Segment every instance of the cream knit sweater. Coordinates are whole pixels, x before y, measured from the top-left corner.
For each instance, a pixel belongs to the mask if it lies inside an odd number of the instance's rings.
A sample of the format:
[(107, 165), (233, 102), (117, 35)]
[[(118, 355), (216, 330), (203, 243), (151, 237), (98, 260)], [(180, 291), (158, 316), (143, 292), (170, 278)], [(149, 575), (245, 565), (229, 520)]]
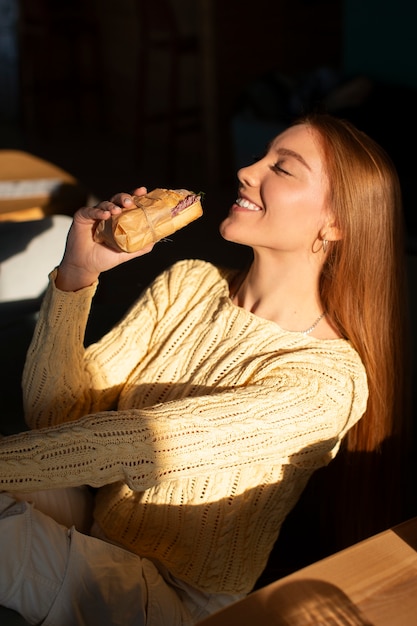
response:
[(32, 431), (0, 440), (0, 485), (11, 492), (86, 484), (100, 488), (96, 494), (95, 518), (105, 535), (133, 552), (159, 561), (175, 576), (207, 592), (248, 593), (264, 567), (283, 520), (297, 500), (313, 471), (329, 462), (336, 453), (342, 436), (364, 414), (367, 398), (366, 374), (357, 354), (345, 340), (318, 340), (296, 332), (289, 332), (234, 305), (229, 297), (230, 272), (224, 272), (204, 261), (181, 261), (160, 275), (141, 296), (122, 321), (99, 342), (84, 349), (83, 337), (95, 286), (72, 293), (57, 291), (52, 276), (27, 358), (23, 381), (26, 420)]

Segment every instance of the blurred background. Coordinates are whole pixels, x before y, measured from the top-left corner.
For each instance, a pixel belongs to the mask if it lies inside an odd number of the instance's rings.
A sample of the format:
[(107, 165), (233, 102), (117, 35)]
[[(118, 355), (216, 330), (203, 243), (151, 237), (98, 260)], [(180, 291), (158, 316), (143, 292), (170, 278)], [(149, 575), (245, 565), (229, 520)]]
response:
[[(414, 203), (413, 166), (405, 156), (404, 146), (416, 139), (414, 116), (417, 84), (415, 23), (417, 18), (417, 6), (409, 0), (279, 0), (111, 0), (0, 0), (0, 148), (20, 148), (52, 161), (77, 177), (97, 197), (106, 197), (120, 189), (129, 189), (141, 182), (149, 186), (185, 186), (208, 190), (235, 185), (235, 169), (255, 156), (272, 134), (287, 124), (292, 117), (320, 104), (337, 113), (351, 118), (388, 148), (402, 175), (407, 201)], [(410, 228), (414, 229), (414, 217), (409, 216)]]
[[(237, 266), (248, 262), (247, 252), (219, 238), (218, 225), (236, 196), (236, 170), (263, 152), (267, 141), (301, 114), (315, 108), (350, 119), (387, 149), (397, 166), (403, 189), (409, 265), (415, 269), (417, 225), (415, 171), (417, 88), (417, 4), (407, 0), (149, 0), (0, 0), (0, 224), (4, 232), (0, 244), (0, 284), (6, 274), (8, 226), (21, 222), (20, 252), (52, 225), (48, 221), (61, 214), (71, 216), (81, 203), (107, 198), (119, 191), (129, 191), (141, 183), (149, 187), (182, 187), (204, 192), (204, 216), (157, 247), (149, 259), (139, 259), (107, 273), (100, 282), (86, 339), (92, 341), (116, 321), (152, 277), (172, 261), (191, 256)], [(0, 340), (7, 371), (2, 377), (2, 433), (23, 429), (20, 384), (21, 370), (49, 269), (50, 245), (36, 250), (36, 263), (26, 262), (18, 283), (33, 282), (43, 256), (48, 268), (41, 271), (40, 297), (0, 300)], [(323, 511), (310, 509), (302, 516), (300, 533), (295, 523), (298, 550), (280, 556), (282, 567), (273, 563), (268, 575), (274, 578), (335, 550), (329, 526), (323, 530)], [(43, 197), (49, 196), (40, 213), (24, 213), (35, 205), (36, 185), (41, 185)], [(49, 182), (59, 180), (69, 194), (50, 193)], [(58, 260), (65, 242), (60, 234)], [(330, 532), (328, 546), (323, 541), (323, 532)], [(409, 291), (414, 302), (414, 278)], [(305, 518), (311, 531), (306, 533)]]

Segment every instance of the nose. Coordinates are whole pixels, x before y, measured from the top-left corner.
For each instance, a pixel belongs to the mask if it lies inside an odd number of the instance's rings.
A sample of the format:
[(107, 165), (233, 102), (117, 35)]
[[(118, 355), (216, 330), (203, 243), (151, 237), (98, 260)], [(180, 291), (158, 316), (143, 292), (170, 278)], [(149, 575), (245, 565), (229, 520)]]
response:
[(243, 167), (239, 169), (237, 175), (238, 179), (243, 185), (250, 186), (256, 186), (259, 182), (259, 160), (247, 166)]

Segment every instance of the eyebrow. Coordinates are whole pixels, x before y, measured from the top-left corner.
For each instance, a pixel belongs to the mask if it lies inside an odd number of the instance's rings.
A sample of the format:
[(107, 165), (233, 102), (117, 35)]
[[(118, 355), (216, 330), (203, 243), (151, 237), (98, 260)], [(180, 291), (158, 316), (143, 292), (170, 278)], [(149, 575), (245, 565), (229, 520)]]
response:
[(310, 167), (303, 157), (298, 153), (290, 149), (284, 148), (277, 148), (277, 153), (281, 155), (295, 158), (298, 161), (305, 167), (310, 171), (312, 171)]
[[(277, 147), (279, 148), (275, 148), (276, 152), (280, 155), (294, 158), (310, 171), (312, 171), (310, 167), (303, 157), (298, 153), (290, 149), (282, 147)], [(268, 150), (272, 148), (273, 146), (273, 141), (268, 144)]]

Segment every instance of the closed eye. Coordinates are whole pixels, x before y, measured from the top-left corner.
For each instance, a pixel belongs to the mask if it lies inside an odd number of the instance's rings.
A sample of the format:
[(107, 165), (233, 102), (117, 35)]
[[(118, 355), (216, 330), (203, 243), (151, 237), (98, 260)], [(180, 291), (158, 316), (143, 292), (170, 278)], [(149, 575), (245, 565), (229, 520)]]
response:
[(291, 173), (284, 169), (281, 165), (282, 162), (278, 161), (278, 162), (271, 166), (271, 170), (275, 172), (291, 176)]

